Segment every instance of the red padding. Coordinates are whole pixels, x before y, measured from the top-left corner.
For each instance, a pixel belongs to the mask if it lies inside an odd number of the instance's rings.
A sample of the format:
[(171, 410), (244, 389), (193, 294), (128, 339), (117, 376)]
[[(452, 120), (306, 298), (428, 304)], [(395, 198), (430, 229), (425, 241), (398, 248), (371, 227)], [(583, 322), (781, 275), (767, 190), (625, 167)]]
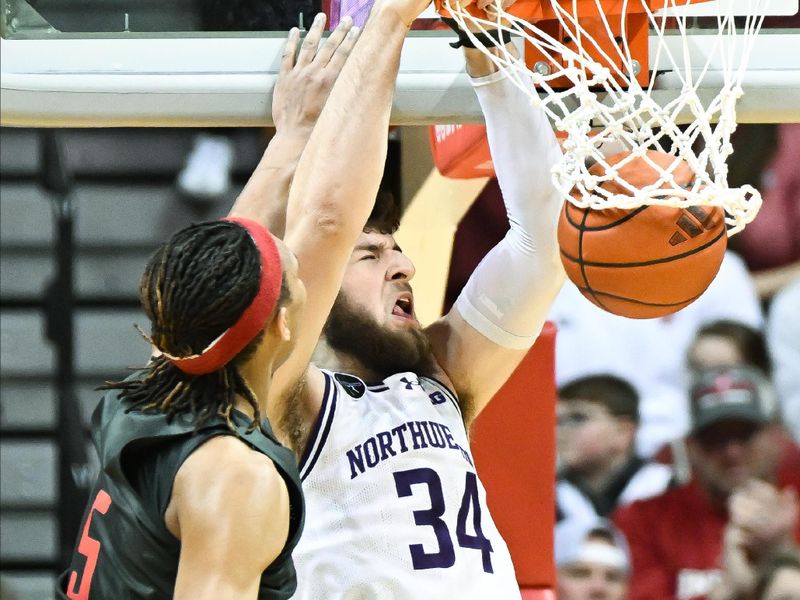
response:
[(442, 175), (452, 178), (467, 178), (494, 177), (494, 169), (489, 149), (485, 126), (481, 125), (456, 125), (434, 125), (429, 128), (430, 141), (434, 163)]
[[(496, 524), (508, 545), (521, 588), (555, 588), (555, 570), (553, 556), (553, 533), (555, 522), (555, 402), (556, 394), (554, 368), (555, 324), (548, 322), (534, 346), (508, 381), (479, 416), (473, 428), (472, 447), (479, 475), (487, 491), (487, 501)], [(532, 596), (532, 598), (550, 598), (554, 596)], [(553, 593), (542, 589), (542, 593)]]
[(522, 600), (556, 600), (556, 596), (554, 591), (550, 589), (523, 588), (521, 591)]

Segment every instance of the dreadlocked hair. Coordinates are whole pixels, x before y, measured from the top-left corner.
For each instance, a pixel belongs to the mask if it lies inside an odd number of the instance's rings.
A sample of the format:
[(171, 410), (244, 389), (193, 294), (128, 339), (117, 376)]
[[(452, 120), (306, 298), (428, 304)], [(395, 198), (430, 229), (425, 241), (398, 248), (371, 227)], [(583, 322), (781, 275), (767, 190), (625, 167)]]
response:
[[(236, 322), (258, 292), (260, 279), (260, 254), (247, 230), (231, 222), (215, 221), (193, 225), (176, 233), (150, 257), (140, 282), (140, 302), (151, 323), (150, 340), (157, 349), (173, 356), (188, 356), (201, 353), (209, 344)], [(253, 409), (254, 417), (248, 431), (261, 427), (261, 415), (255, 395), (240, 373), (239, 366), (251, 357), (264, 335), (263, 331), (223, 368), (205, 375), (189, 375), (180, 370), (165, 356), (154, 357), (143, 370), (141, 378), (106, 383), (100, 390), (122, 390), (118, 398), (130, 404), (125, 410), (153, 411), (165, 414), (169, 422), (180, 413), (191, 413), (197, 430), (214, 416), (222, 416), (233, 431), (232, 413), (236, 396), (241, 395)], [(289, 293), (284, 276), (278, 307), (288, 300)]]

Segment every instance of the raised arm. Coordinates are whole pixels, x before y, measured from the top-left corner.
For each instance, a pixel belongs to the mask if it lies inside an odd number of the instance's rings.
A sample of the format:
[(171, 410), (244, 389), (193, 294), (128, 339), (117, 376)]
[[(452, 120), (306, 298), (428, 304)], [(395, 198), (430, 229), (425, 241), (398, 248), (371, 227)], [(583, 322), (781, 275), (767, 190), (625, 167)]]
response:
[[(478, 50), (465, 48), (467, 67), (484, 113), (492, 158), (508, 214), (510, 228), (504, 239), (490, 251), (473, 273), (450, 313), (429, 327), (429, 334), (437, 360), (465, 403), (465, 415), (468, 421), (476, 416), (512, 373), (540, 333), (549, 308), (564, 280), (556, 237), (556, 226), (562, 202), (550, 180), (550, 168), (561, 158), (560, 149), (546, 115)], [(506, 49), (516, 52), (510, 43)]]
[(317, 119), (354, 44), (356, 36), (348, 34), (353, 22), (346, 18), (342, 20), (332, 34), (320, 45), (326, 19), (321, 12), (316, 17), (298, 53), (300, 38), (298, 29), (292, 28), (282, 56), (280, 70), (273, 94), (272, 113), (276, 131), (259, 163), (231, 209), (230, 216), (245, 217), (262, 222), (276, 237), (284, 237), (286, 207), (291, 183), (301, 155), (312, 132)]
[[(302, 156), (290, 191), (285, 242), (297, 255), (300, 266), (300, 277), (307, 290), (307, 302), (295, 348), (283, 367), (276, 371), (271, 390), (271, 399), (281, 399), (305, 374), (314, 348), (340, 286), (345, 268), (355, 242), (371, 211), (381, 178), (386, 155), (390, 110), (403, 42), (411, 22), (428, 5), (428, 0), (378, 0), (354, 49), (335, 84)], [(319, 406), (312, 404), (321, 398), (322, 378), (318, 371), (311, 369), (306, 378), (308, 409), (312, 417)]]

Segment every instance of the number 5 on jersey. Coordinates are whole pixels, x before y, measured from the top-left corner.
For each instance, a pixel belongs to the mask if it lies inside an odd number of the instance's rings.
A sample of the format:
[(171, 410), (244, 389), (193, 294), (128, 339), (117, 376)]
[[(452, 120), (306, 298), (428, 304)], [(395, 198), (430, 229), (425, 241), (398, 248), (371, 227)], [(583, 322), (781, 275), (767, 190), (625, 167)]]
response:
[(101, 543), (89, 535), (92, 519), (95, 513), (106, 514), (113, 501), (108, 493), (100, 489), (97, 494), (86, 519), (78, 547), (78, 552), (87, 559), (80, 580), (80, 586), (77, 586), (79, 575), (75, 570), (70, 573), (66, 594), (71, 600), (88, 600), (93, 577), (101, 547)]
[[(429, 468), (417, 468), (393, 473), (399, 498), (413, 496), (412, 485), (426, 485), (430, 501), (430, 508), (413, 512), (415, 525), (432, 527), (438, 543), (438, 552), (425, 552), (422, 544), (409, 544), (413, 567), (417, 570), (452, 567), (456, 559), (453, 541), (448, 526), (442, 518), (445, 512), (444, 496), (440, 478), (434, 470)], [(488, 573), (493, 573), (491, 561), (492, 544), (483, 534), (481, 524), (481, 513), (476, 474), (472, 472), (467, 472), (464, 493), (457, 517), (456, 536), (459, 547), (480, 550), (482, 558), (483, 570)], [(472, 512), (472, 527), (474, 535), (467, 533), (467, 521)]]

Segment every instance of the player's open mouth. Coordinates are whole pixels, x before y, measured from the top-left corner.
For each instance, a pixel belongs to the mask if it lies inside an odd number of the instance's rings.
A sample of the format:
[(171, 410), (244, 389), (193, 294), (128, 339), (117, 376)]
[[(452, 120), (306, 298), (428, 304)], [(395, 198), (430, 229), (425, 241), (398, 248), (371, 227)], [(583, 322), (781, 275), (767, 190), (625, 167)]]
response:
[(403, 295), (396, 300), (392, 310), (392, 315), (408, 319), (414, 319), (413, 308), (413, 301), (410, 295)]

